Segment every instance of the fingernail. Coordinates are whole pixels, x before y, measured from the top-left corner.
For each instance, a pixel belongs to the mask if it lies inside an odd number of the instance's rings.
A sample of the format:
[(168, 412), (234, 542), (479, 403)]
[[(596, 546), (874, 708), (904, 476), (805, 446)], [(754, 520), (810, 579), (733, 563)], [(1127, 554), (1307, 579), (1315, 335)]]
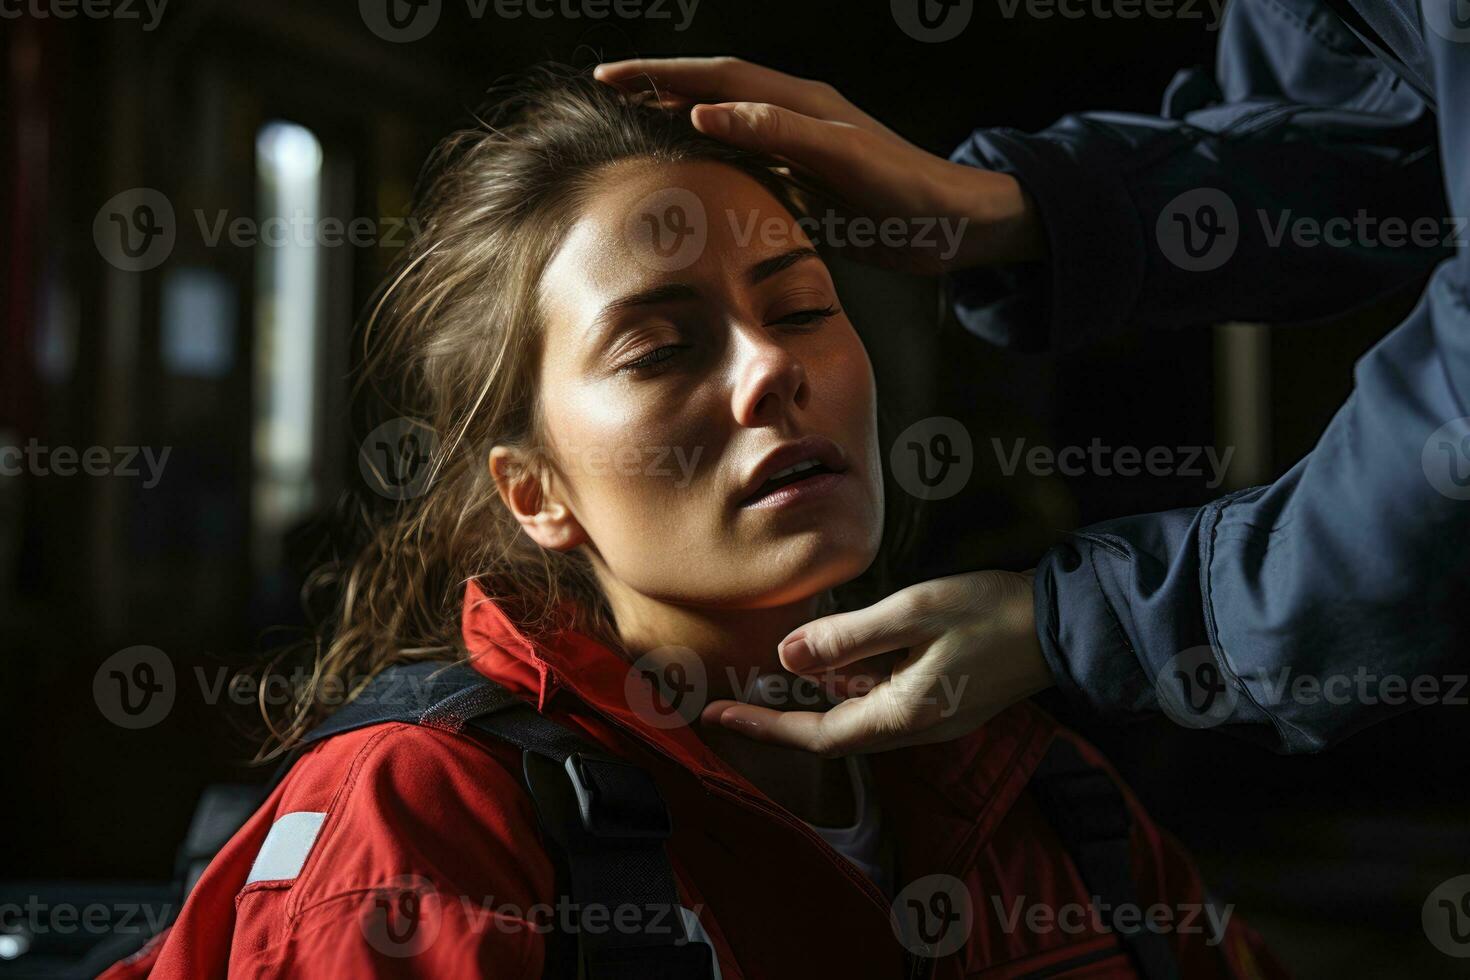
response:
[(731, 122), (730, 112), (722, 107), (706, 104), (697, 104), (691, 111), (698, 114), (696, 125), (700, 130), (714, 136), (726, 136), (730, 132)]
[(748, 733), (753, 733), (759, 730), (759, 723), (750, 718), (741, 716), (740, 711), (730, 710), (720, 715), (720, 724), (728, 729), (742, 731)]
[(786, 669), (794, 673), (801, 673), (813, 667), (816, 662), (806, 641), (803, 634), (798, 633), (785, 639), (778, 648), (778, 653)]

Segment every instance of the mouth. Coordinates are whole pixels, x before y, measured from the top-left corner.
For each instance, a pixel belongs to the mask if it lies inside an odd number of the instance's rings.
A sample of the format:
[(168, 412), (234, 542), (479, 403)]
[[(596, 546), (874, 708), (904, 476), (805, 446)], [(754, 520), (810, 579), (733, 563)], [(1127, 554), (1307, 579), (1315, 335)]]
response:
[(782, 446), (767, 455), (744, 482), (738, 502), (739, 507), (771, 506), (790, 502), (829, 489), (839, 483), (848, 466), (841, 449), (830, 440), (820, 437), (808, 437)]

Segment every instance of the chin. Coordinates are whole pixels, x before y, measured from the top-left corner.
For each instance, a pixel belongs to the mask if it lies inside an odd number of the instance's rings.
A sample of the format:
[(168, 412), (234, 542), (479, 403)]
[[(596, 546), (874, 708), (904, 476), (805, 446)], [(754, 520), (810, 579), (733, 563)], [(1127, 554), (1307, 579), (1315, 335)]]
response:
[(827, 590), (841, 586), (863, 574), (871, 565), (877, 555), (876, 541), (869, 547), (865, 541), (862, 547), (855, 547), (853, 542), (823, 541), (802, 560), (788, 557), (781, 565), (783, 572), (779, 577), (779, 583), (761, 591), (759, 600), (752, 608), (774, 607), (802, 601)]

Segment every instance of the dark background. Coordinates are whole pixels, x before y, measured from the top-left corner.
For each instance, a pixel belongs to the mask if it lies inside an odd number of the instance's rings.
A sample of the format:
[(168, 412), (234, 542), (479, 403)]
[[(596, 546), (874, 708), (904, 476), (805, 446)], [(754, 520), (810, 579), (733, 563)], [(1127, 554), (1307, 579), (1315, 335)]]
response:
[[(672, 20), (469, 17), (464, 0), (445, 0), (440, 24), (421, 41), (390, 44), (367, 30), (354, 2), (172, 2), (153, 31), (140, 20), (24, 16), (0, 21), (5, 58), (2, 227), (0, 444), (172, 447), (163, 480), (154, 489), (122, 476), (0, 476), (0, 711), (6, 730), (4, 880), (165, 880), (202, 787), (266, 777), (250, 765), (249, 710), (217, 702), (195, 678), (248, 663), (272, 643), (271, 627), (301, 623), (295, 595), (314, 538), (263, 519), (258, 503), (262, 384), (276, 368), (263, 340), (266, 250), (203, 242), (193, 213), (262, 217), (255, 136), (275, 119), (307, 127), (320, 143), (323, 214), (378, 221), (405, 214), (417, 168), (435, 141), (460, 123), (493, 78), (547, 58), (583, 64), (630, 55), (730, 53), (834, 84), (852, 100), (921, 146), (945, 155), (977, 125), (1039, 129), (1070, 110), (1153, 110), (1176, 69), (1210, 62), (1216, 38), (1201, 19), (1008, 18), (987, 2), (957, 40), (927, 45), (902, 33), (884, 2), (809, 3), (703, 0), (685, 32)], [(1106, 517), (1201, 503), (1227, 489), (1270, 480), (1307, 451), (1351, 386), (1351, 365), (1414, 299), (1412, 292), (1345, 321), (1306, 328), (1246, 326), (1134, 334), (1065, 357), (997, 352), (939, 315), (936, 283), (844, 271), (844, 300), (871, 347), (891, 409), (902, 419), (952, 414), (976, 435), (977, 473), (963, 494), (926, 509), (927, 541), (911, 577), (986, 567), (1026, 568), (1067, 529)], [(1451, 975), (1459, 964), (1433, 950), (1420, 928), (1420, 905), (1436, 883), (1463, 871), (1470, 844), (1465, 708), (1428, 708), (1367, 731), (1324, 756), (1289, 758), (1161, 721), (1107, 730), (1053, 696), (1044, 703), (1105, 748), (1162, 822), (1192, 846), (1216, 891), (1251, 920), (1300, 977)], [(346, 400), (354, 320), (395, 246), (321, 249), (309, 395), (312, 443), (305, 524), (361, 479)], [(1045, 445), (1236, 446), (1226, 486), (1212, 490), (1201, 477), (1003, 477), (990, 437)], [(178, 675), (176, 705), (160, 724), (132, 732), (108, 723), (92, 694), (94, 673), (110, 654), (142, 643), (166, 651)], [(132, 187), (158, 188), (178, 214), (178, 243), (161, 267), (134, 274), (104, 263), (92, 235), (102, 202)], [(169, 312), (190, 276), (204, 277), (216, 302), (196, 324), (216, 345), (208, 369), (180, 365)]]

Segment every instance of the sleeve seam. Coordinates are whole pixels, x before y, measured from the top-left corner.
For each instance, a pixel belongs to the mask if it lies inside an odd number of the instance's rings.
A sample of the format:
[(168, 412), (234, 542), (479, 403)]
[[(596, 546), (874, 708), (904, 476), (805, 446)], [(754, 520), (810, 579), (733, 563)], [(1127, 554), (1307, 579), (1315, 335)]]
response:
[(1220, 635), (1212, 598), (1211, 573), (1216, 535), (1225, 507), (1249, 493), (1258, 491), (1263, 488), (1252, 488), (1220, 499), (1207, 506), (1207, 518), (1200, 523), (1200, 560), (1201, 608), (1206, 628), (1206, 636), (1213, 654), (1226, 674), (1231, 678), (1237, 690), (1270, 722), (1282, 744), (1288, 746), (1296, 744), (1293, 736), (1302, 734), (1295, 726), (1280, 718), (1257, 699), (1254, 693), (1233, 668)]

